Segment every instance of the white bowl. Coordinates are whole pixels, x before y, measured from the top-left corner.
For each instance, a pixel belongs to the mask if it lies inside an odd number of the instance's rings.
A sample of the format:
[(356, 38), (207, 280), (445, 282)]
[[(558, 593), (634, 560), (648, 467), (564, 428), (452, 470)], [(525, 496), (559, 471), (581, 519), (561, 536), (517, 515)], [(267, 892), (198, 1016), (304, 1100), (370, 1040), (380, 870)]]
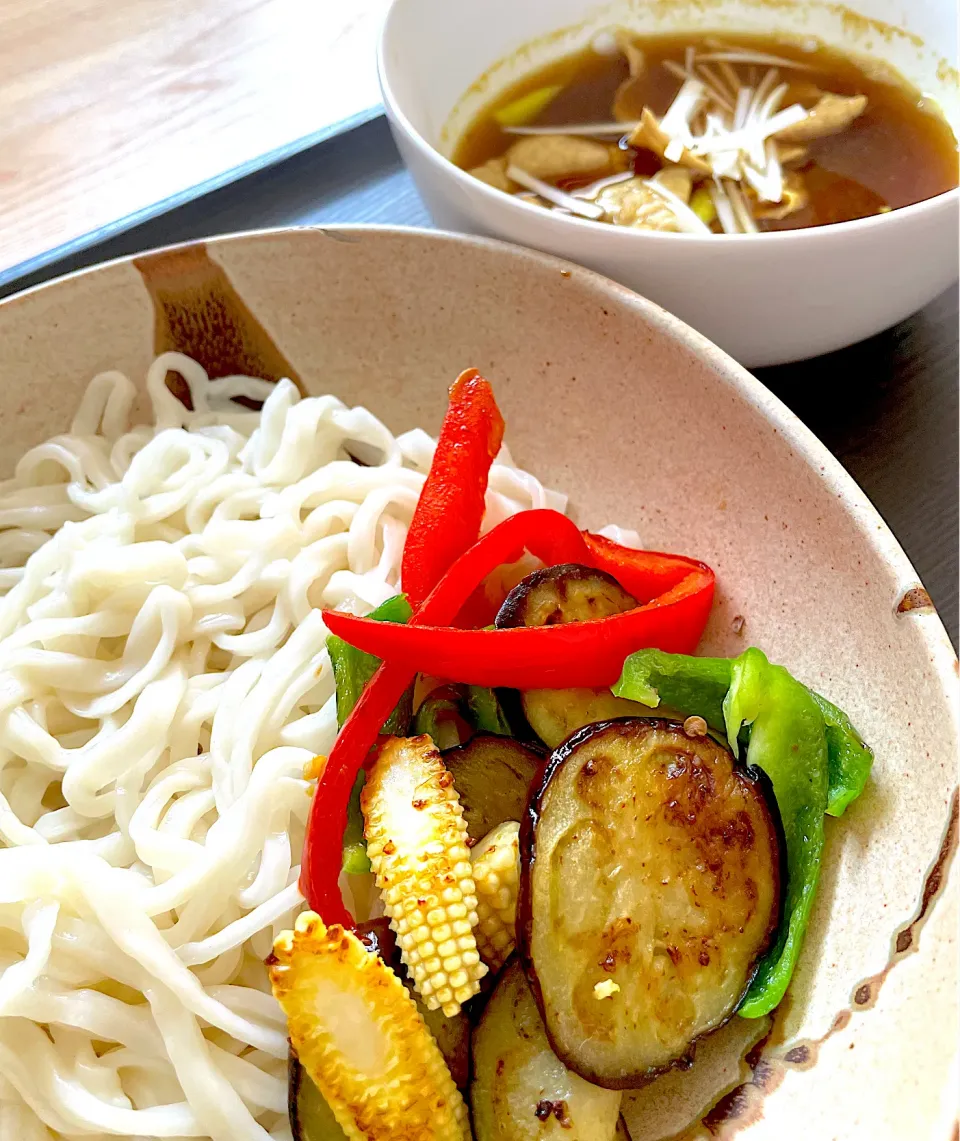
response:
[(628, 285), (680, 316), (750, 368), (811, 357), (873, 335), (925, 305), (957, 278), (958, 196), (957, 190), (885, 215), (819, 228), (760, 235), (705, 237), (622, 230), (544, 211), (493, 189), (455, 167), (448, 159), (461, 131), (490, 99), (526, 72), (584, 46), (602, 28), (620, 24), (644, 33), (704, 28), (813, 35), (849, 51), (885, 61), (938, 102), (956, 134), (960, 132), (960, 99), (956, 70), (957, 12), (954, 0), (853, 0), (851, 7), (811, 0), (772, 7), (761, 0), (618, 0), (590, 9), (589, 0), (489, 0), (469, 5), (442, 0), (395, 0), (386, 20), (380, 46), (379, 66), (384, 102), (397, 145), (432, 216), (440, 227), (500, 237), (569, 258)]

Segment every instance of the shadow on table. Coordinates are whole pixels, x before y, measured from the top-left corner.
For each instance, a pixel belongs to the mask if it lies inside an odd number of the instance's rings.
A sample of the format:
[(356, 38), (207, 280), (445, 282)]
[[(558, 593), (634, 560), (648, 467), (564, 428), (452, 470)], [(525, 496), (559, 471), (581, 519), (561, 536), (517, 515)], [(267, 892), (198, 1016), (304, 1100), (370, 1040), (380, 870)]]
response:
[[(947, 436), (953, 446), (944, 449), (944, 423), (956, 426), (958, 419), (957, 291), (954, 287), (905, 323), (861, 343), (811, 361), (758, 370), (756, 375), (800, 417), (845, 466), (872, 500), (884, 504), (884, 516), (931, 592), (955, 647), (958, 640), (958, 539), (957, 490), (960, 471), (955, 427)], [(931, 447), (916, 445), (930, 439)]]

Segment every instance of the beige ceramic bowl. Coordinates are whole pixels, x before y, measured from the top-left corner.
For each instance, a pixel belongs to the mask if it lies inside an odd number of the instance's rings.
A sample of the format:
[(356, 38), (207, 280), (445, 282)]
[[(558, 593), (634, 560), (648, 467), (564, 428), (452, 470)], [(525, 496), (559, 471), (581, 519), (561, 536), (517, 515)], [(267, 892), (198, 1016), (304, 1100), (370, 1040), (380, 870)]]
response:
[[(439, 427), (448, 382), (466, 365), (479, 366), (495, 383), (514, 456), (550, 484), (569, 492), (576, 518), (593, 527), (615, 520), (638, 529), (649, 545), (701, 556), (718, 572), (719, 597), (704, 649), (733, 654), (752, 642), (848, 710), (878, 754), (872, 782), (842, 821), (828, 820), (826, 865), (806, 945), (789, 997), (773, 1020), (733, 1022), (702, 1045), (691, 1072), (670, 1074), (629, 1096), (626, 1112), (636, 1141), (670, 1137), (730, 1137), (744, 1130), (752, 1140), (947, 1141), (956, 1115), (957, 965), (956, 819), (957, 663), (937, 615), (898, 605), (917, 583), (914, 571), (875, 510), (818, 441), (748, 373), (679, 321), (618, 285), (552, 259), (491, 242), (411, 231), (346, 228), (257, 234), (172, 249), (82, 273), (0, 303), (0, 462), (7, 473), (21, 450), (67, 427), (85, 382), (97, 371), (114, 366), (141, 379), (154, 353), (173, 347), (197, 356), (213, 374), (294, 375), (311, 392), (329, 391), (373, 409), (394, 430)], [(733, 631), (734, 616), (746, 619), (741, 637)]]

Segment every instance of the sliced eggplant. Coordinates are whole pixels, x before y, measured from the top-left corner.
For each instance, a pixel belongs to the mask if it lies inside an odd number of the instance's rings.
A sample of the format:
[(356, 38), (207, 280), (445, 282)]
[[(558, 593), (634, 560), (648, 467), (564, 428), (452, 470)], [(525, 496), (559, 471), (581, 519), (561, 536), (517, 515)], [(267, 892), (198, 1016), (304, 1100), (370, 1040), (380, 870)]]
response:
[(466, 1090), (469, 1081), (470, 1059), (471, 1025), (467, 1014), (462, 1010), (452, 1017), (448, 1017), (440, 1010), (428, 1010), (418, 999), (409, 981), (405, 980), (417, 1004), (418, 1009), (427, 1027), (433, 1036), (447, 1064), (455, 1084), (462, 1092)]
[(347, 1135), (338, 1123), (329, 1105), (291, 1048), (289, 1057), (288, 1110), (293, 1141), (347, 1141)]
[(614, 696), (609, 689), (568, 688), (559, 690), (539, 689), (524, 691), (521, 695), (521, 703), (525, 717), (538, 738), (550, 749), (555, 749), (574, 732), (587, 725), (620, 717), (644, 715), (649, 709), (639, 703)]
[(497, 615), (496, 624), (498, 628), (560, 624), (575, 621), (586, 621), (634, 609), (638, 603), (607, 573), (577, 564), (562, 564), (537, 570), (524, 578), (506, 597)]
[(357, 927), (357, 935), (371, 953), (378, 955), (384, 962), (399, 973), (402, 969), (402, 962), (396, 940), (396, 936), (386, 915), (361, 922)]
[[(536, 571), (525, 578), (510, 592), (495, 620), (498, 627), (537, 626), (597, 619), (633, 609), (638, 603), (609, 574), (583, 566), (566, 564)], [(617, 717), (643, 715), (647, 709), (637, 703), (616, 697), (607, 689), (576, 688), (559, 690), (540, 689), (524, 691), (521, 696), (522, 708), (530, 727), (549, 749), (554, 749), (575, 731), (588, 724)]]
[(525, 808), (530, 785), (542, 761), (541, 755), (509, 738), (478, 733), (466, 745), (443, 754), (444, 765), (453, 778), (467, 826), (468, 835), (475, 841), (480, 840), (495, 826), (506, 820), (520, 820)]
[(635, 1087), (662, 1070), (688, 1061), (694, 1040), (721, 1025), (736, 1010), (778, 925), (781, 875), (779, 825), (759, 777), (740, 769), (727, 749), (695, 728), (659, 719), (633, 718), (587, 726), (555, 751), (545, 768), (522, 824), (520, 842), (522, 867), (517, 940), (552, 1043), (563, 1062), (589, 1081), (611, 1088)]
[(588, 622), (593, 618), (602, 618), (634, 609), (637, 603), (611, 574), (573, 563), (564, 563), (554, 567), (545, 567), (526, 576), (505, 598), (497, 616), (497, 626), (501, 629), (511, 626), (551, 626), (566, 622)]
[(617, 1136), (621, 1093), (592, 1085), (568, 1070), (552, 1051), (537, 1008), (521, 966), (515, 957), (506, 967), (473, 1035), (474, 1076), (471, 1086), (471, 1103), (476, 1141), (613, 1141)]

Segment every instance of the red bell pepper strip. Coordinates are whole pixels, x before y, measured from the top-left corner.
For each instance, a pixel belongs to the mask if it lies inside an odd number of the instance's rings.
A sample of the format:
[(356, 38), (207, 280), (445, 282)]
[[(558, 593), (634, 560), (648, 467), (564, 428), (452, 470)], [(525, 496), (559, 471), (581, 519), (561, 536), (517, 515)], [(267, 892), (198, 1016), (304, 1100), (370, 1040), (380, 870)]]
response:
[(492, 571), (505, 564), (517, 561), (525, 550), (548, 565), (589, 562), (590, 556), (583, 535), (569, 518), (552, 509), (534, 509), (519, 513), (504, 520), (476, 542), (453, 563), (436, 585), (420, 609), (413, 614), (409, 625), (447, 625), (458, 615), (477, 587)]
[(349, 643), (404, 668), (409, 674), (418, 671), (464, 683), (493, 687), (500, 686), (522, 689), (610, 686), (618, 679), (625, 658), (638, 649), (654, 647), (668, 652), (689, 654), (694, 650), (708, 618), (714, 590), (714, 573), (703, 564), (669, 555), (674, 564), (685, 563), (687, 574), (668, 590), (632, 610), (602, 619), (550, 626), (487, 630), (466, 630), (421, 623), (404, 627), (375, 622), (338, 612), (325, 615), (329, 629)]
[(489, 469), (501, 446), (504, 424), (490, 385), (474, 368), (461, 373), (450, 389), (448, 406), (431, 466), (416, 507), (404, 547), (401, 568), (401, 587), (415, 611), (454, 561), (477, 541), (483, 517)]
[(703, 564), (682, 556), (627, 548), (604, 536), (584, 531), (583, 535), (589, 554), (588, 565), (608, 573), (618, 581), (623, 588), (641, 603), (648, 602), (676, 586), (695, 568), (704, 568)]
[(339, 886), (344, 832), (347, 824), (347, 809), (355, 780), (380, 732), (409, 683), (413, 675), (401, 665), (383, 663), (363, 691), (338, 736), (317, 781), (305, 838), (301, 867), (300, 889), (311, 909), (319, 914), (327, 926), (337, 923), (349, 930), (356, 926), (343, 901)]
[[(300, 888), (310, 907), (329, 925), (336, 923), (353, 928), (354, 922), (344, 905), (338, 885), (348, 804), (355, 779), (389, 716), (417, 671), (400, 664), (384, 662), (364, 689), (339, 734), (317, 782), (307, 829), (301, 867)], [(511, 517), (490, 531), (454, 563), (409, 622), (445, 624), (452, 622), (480, 582), (497, 566), (517, 560), (525, 548), (547, 564), (585, 562), (588, 556), (585, 540), (571, 520), (555, 511), (544, 509), (524, 512)]]

